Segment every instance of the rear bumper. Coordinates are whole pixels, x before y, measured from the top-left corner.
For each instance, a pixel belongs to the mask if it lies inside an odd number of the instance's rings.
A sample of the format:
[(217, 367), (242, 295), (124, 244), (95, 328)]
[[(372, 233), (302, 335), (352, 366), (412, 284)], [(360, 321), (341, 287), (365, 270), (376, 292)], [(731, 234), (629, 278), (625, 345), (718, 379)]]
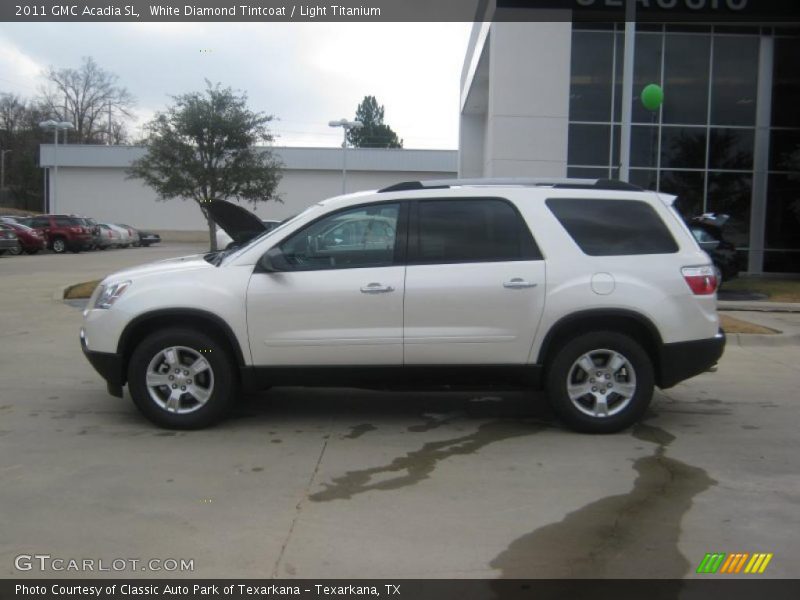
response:
[(685, 380), (707, 371), (716, 364), (723, 353), (726, 341), (725, 333), (720, 330), (718, 334), (712, 338), (683, 342), (664, 344), (661, 349), (660, 366), (657, 383), (660, 388), (664, 389), (669, 388)]
[(87, 359), (93, 367), (106, 381), (109, 394), (119, 397), (123, 397), (122, 387), (125, 383), (123, 369), (123, 361), (120, 355), (112, 353), (95, 352), (88, 349), (83, 330), (81, 330), (80, 340), (82, 350)]

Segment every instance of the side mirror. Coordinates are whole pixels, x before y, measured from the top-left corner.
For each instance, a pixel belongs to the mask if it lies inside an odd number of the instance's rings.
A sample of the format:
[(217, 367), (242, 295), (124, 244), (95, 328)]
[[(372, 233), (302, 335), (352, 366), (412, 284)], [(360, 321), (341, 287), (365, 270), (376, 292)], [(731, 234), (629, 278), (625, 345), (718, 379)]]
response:
[(273, 247), (263, 255), (259, 261), (259, 264), (262, 270), (269, 273), (285, 271), (291, 270), (291, 266), (286, 259), (284, 255), (279, 247)]

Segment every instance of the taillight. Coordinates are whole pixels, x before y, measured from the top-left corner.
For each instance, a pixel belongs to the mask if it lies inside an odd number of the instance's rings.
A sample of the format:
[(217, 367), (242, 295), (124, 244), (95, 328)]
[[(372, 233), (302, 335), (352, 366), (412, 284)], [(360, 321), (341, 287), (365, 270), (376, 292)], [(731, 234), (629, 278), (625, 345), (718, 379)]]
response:
[(682, 268), (682, 273), (685, 280), (692, 291), (696, 295), (710, 295), (716, 292), (718, 284), (716, 273), (713, 267), (709, 266), (699, 266), (697, 267), (686, 267)]

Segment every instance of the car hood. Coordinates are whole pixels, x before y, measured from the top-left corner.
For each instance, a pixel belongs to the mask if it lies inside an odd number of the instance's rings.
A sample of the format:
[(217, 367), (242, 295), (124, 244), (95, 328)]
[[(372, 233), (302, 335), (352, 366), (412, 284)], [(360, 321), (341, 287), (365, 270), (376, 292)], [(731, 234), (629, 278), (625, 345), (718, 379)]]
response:
[(240, 206), (224, 200), (212, 200), (205, 205), (206, 211), (210, 218), (222, 229), (228, 234), (235, 243), (242, 244), (266, 231), (267, 227), (256, 215)]
[(153, 275), (178, 271), (183, 271), (195, 269), (214, 268), (205, 258), (205, 254), (198, 254), (178, 258), (168, 259), (129, 268), (110, 275), (107, 279), (115, 281), (138, 278), (144, 276)]

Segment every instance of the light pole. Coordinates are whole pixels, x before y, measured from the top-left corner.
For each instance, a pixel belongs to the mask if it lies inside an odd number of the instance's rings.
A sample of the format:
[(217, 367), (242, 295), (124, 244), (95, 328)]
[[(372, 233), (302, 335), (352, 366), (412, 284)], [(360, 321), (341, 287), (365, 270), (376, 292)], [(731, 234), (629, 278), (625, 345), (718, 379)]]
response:
[(339, 120), (329, 122), (329, 127), (342, 127), (344, 133), (342, 146), (343, 150), (343, 162), (342, 193), (346, 194), (346, 181), (347, 159), (347, 133), (352, 129), (357, 129), (362, 127), (363, 123), (357, 120), (351, 121), (343, 118)]
[(65, 131), (75, 128), (72, 123), (65, 121), (58, 122), (53, 120), (48, 120), (39, 123), (39, 127), (47, 131), (52, 129), (54, 133), (54, 145), (53, 166), (54, 170), (53, 179), (51, 184), (52, 190), (48, 212), (55, 213), (57, 201), (57, 190), (58, 168), (57, 152), (58, 140), (58, 132), (62, 130)]

